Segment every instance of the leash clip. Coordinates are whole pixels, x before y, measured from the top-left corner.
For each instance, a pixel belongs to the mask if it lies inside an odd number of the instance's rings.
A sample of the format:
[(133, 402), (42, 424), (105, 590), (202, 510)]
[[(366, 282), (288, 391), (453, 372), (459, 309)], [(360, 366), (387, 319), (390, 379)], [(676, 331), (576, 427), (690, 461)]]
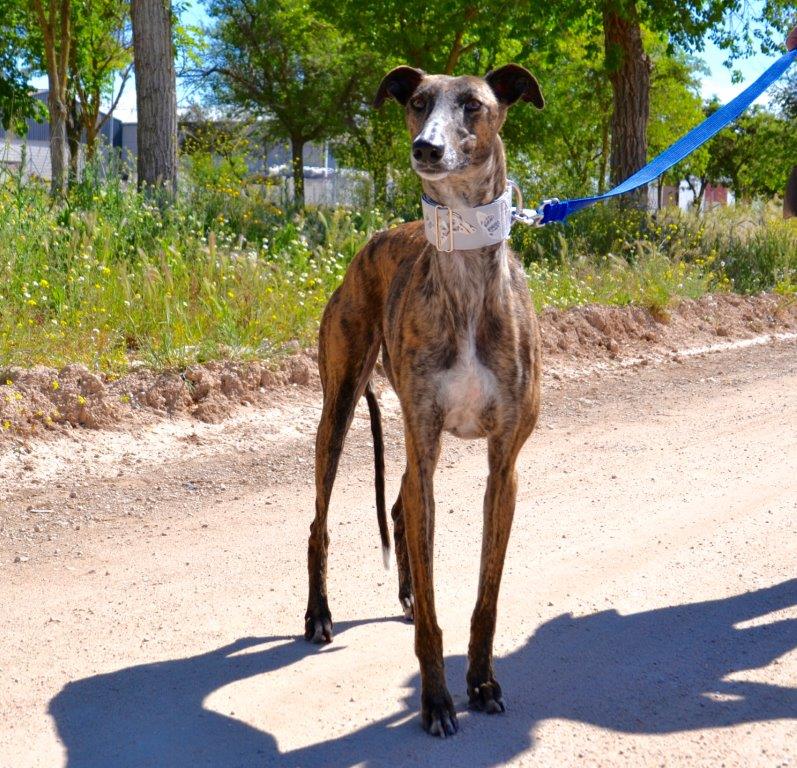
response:
[(508, 183), (518, 199), (518, 205), (512, 208), (512, 222), (517, 221), (525, 225), (536, 227), (543, 227), (544, 209), (545, 205), (559, 202), (558, 198), (545, 199), (537, 209), (524, 208), (522, 193), (518, 185), (509, 179)]
[(561, 201), (557, 196), (552, 198), (544, 199), (541, 203), (539, 207), (537, 208), (538, 220), (536, 224), (539, 227), (544, 226), (543, 220), (545, 215), (545, 209), (547, 205), (558, 205)]
[(512, 215), (513, 221), (517, 221), (523, 224), (535, 227), (541, 227), (542, 225), (543, 214), (539, 210), (529, 209), (514, 209)]

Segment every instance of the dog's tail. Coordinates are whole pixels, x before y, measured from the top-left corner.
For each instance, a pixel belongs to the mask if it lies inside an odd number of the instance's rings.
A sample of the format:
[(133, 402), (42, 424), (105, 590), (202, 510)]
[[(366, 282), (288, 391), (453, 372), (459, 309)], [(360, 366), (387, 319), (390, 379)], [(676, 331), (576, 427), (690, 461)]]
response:
[(377, 517), (382, 547), (384, 565), (386, 569), (390, 567), (390, 541), (387, 522), (385, 498), (385, 481), (384, 444), (379, 405), (370, 380), (365, 389), (365, 396), (368, 404), (374, 447), (375, 485)]

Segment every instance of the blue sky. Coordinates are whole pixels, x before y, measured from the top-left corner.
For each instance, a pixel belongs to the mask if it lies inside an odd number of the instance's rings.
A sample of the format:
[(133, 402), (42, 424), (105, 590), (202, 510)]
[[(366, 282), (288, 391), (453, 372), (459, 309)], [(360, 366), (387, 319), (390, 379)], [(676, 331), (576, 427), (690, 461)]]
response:
[[(721, 103), (726, 103), (766, 69), (769, 64), (774, 60), (772, 56), (757, 55), (734, 62), (733, 68), (742, 74), (742, 81), (736, 84), (732, 83), (732, 71), (722, 65), (726, 55), (712, 43), (707, 41), (704, 52), (697, 54), (706, 64), (711, 73), (703, 77), (701, 86), (702, 96), (706, 99), (716, 96)], [(130, 78), (115, 113), (116, 117), (125, 122), (136, 121), (135, 90), (134, 78)], [(196, 1), (187, 6), (183, 14), (184, 22), (191, 24), (207, 24), (209, 19), (202, 4)], [(191, 96), (178, 85), (178, 107), (185, 107)], [(37, 79), (33, 82), (37, 88), (46, 88), (46, 77)], [(767, 103), (768, 99), (766, 93), (757, 103)], [(784, 30), (784, 40), (788, 30)]]

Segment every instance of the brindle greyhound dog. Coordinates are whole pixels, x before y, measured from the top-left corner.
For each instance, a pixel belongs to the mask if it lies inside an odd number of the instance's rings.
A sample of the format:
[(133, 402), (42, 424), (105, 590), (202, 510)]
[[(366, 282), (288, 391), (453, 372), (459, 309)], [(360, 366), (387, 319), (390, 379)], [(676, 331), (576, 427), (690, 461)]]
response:
[[(370, 378), (381, 347), (384, 368), (399, 398), (404, 420), (407, 465), (392, 513), (401, 602), (407, 616), (415, 621), (415, 648), (422, 676), (422, 725), (429, 733), (444, 737), (458, 731), (455, 710), (445, 682), (441, 631), (437, 623), (433, 594), (434, 475), (443, 429), (463, 438), (487, 438), (489, 473), (483, 511), (484, 524), (478, 597), (472, 617), (467, 682), (471, 707), (490, 713), (505, 711), (501, 688), (494, 676), (492, 654), (498, 593), (516, 500), (516, 457), (537, 421), (540, 398), (540, 344), (538, 327), (522, 266), (505, 242), (511, 223), (503, 144), (499, 134), (509, 106), (521, 99), (543, 108), (543, 99), (536, 79), (525, 69), (512, 63), (482, 77), (430, 75), (404, 65), (385, 75), (374, 101), (377, 108), (390, 96), (404, 106), (412, 140), (412, 167), (419, 175), (434, 221), (409, 223), (375, 235), (354, 259), (324, 313), (320, 329), (319, 364), (324, 398), (316, 445), (316, 510), (309, 541), (309, 598), (306, 616), (306, 639), (321, 643), (332, 640), (332, 625), (326, 590), (328, 504), (343, 444), (358, 399), (365, 394), (369, 407), (376, 455), (377, 512), (384, 551), (390, 553), (384, 502), (384, 468), (380, 415)], [(489, 245), (466, 249), (457, 248), (457, 231), (467, 236), (482, 220), (495, 235), (496, 218), (503, 229)], [(505, 207), (483, 206), (502, 200)]]

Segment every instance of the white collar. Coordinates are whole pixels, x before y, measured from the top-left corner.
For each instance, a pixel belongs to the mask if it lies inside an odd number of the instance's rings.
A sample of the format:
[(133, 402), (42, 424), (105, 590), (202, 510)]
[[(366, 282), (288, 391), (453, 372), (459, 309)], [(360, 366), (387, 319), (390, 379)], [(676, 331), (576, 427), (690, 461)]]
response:
[(497, 244), (508, 239), (513, 221), (512, 198), (514, 184), (508, 181), (504, 193), (491, 203), (482, 206), (457, 208), (442, 206), (424, 194), (422, 198), (422, 204), (425, 234), (429, 242), (440, 251), (469, 250)]

